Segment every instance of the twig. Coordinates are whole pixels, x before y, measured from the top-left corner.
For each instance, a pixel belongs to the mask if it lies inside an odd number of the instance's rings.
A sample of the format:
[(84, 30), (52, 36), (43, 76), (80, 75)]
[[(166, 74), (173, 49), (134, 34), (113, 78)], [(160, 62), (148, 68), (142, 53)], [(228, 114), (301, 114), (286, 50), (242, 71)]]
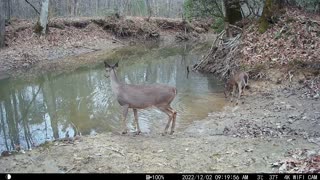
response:
[(112, 148), (110, 148), (106, 147), (106, 149), (110, 150), (119, 154), (123, 156), (125, 156), (123, 153), (116, 149)]
[(126, 44), (121, 41), (113, 37), (112, 40), (118, 42), (122, 44)]
[(29, 157), (30, 160), (32, 164), (35, 164), (35, 161), (31, 158)]
[(75, 124), (71, 121), (70, 124), (71, 122), (71, 124), (75, 129), (78, 133), (79, 134), (76, 134), (81, 136), (81, 133)]
[(242, 28), (239, 27), (231, 24), (229, 24), (229, 26), (242, 31)]
[(73, 47), (78, 48), (80, 47), (88, 49), (95, 51), (98, 51), (102, 49), (100, 49), (92, 48), (84, 46), (78, 45), (72, 45)]
[(74, 169), (75, 168), (75, 164), (73, 167), (66, 171), (66, 173), (67, 173)]
[(292, 76), (291, 71), (288, 72), (290, 83), (292, 80), (293, 74)]

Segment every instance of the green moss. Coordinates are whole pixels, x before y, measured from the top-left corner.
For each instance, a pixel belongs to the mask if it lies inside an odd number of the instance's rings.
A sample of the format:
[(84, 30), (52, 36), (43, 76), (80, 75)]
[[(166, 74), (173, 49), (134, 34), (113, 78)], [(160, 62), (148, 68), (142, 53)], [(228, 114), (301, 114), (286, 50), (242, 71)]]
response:
[(286, 19), (286, 23), (288, 23), (295, 22), (295, 19), (291, 17), (289, 17)]
[(282, 34), (279, 30), (277, 33), (276, 31), (275, 38), (276, 40), (280, 38), (281, 38), (281, 34)]
[(41, 33), (43, 29), (41, 26), (39, 21), (37, 21), (36, 25), (34, 27), (34, 32), (37, 34), (41, 34)]
[(305, 67), (307, 65), (303, 60), (299, 59), (295, 59), (291, 61), (289, 61), (288, 65), (290, 68), (301, 67)]
[(223, 31), (224, 29), (224, 19), (222, 18), (217, 18), (213, 24), (212, 27), (216, 33), (219, 33)]
[(245, 71), (250, 71), (251, 67), (250, 66), (245, 64), (241, 64), (240, 66), (240, 70)]
[(255, 75), (255, 73), (258, 74), (258, 73), (267, 69), (267, 65), (265, 64), (257, 64), (253, 66), (250, 71), (254, 73)]
[(263, 11), (262, 15), (259, 20), (259, 27), (258, 31), (261, 33), (263, 33), (269, 28), (269, 24), (268, 19), (272, 19), (271, 18), (273, 14), (272, 9), (272, 0), (266, 0), (266, 3), (263, 9)]
[(269, 29), (269, 24), (265, 18), (262, 18), (260, 22), (258, 31), (261, 33), (265, 33), (263, 32), (267, 31), (268, 27)]
[(45, 141), (45, 142), (39, 145), (38, 147), (41, 147), (45, 149), (49, 149), (50, 146), (54, 144), (53, 143), (49, 141)]

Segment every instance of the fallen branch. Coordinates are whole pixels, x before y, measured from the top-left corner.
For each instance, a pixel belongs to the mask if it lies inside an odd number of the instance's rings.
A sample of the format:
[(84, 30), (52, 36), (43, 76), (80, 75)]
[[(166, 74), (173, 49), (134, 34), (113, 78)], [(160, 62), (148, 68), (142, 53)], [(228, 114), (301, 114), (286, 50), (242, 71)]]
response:
[(292, 81), (292, 80), (293, 74), (292, 76), (291, 71), (289, 71), (288, 74), (290, 82)]
[(121, 155), (121, 156), (125, 156), (124, 153), (120, 152), (121, 151), (113, 148), (109, 148), (107, 147), (104, 149), (107, 149), (117, 153)]
[(66, 171), (66, 173), (68, 173), (75, 168), (75, 164), (73, 167)]
[(239, 27), (231, 24), (229, 24), (229, 27), (232, 27), (241, 31), (242, 31), (242, 28)]
[(120, 43), (124, 45), (124, 44), (126, 44), (121, 41), (113, 37), (112, 40)]
[(92, 48), (80, 45), (72, 45), (73, 47), (78, 48), (80, 47), (88, 49), (95, 51), (98, 51), (102, 49)]

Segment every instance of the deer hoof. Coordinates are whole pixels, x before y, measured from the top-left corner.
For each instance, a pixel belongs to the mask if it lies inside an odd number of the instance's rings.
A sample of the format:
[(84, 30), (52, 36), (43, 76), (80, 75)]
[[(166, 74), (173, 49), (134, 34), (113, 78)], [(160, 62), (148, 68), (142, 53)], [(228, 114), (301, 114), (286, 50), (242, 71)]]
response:
[(127, 130), (123, 131), (122, 130), (122, 134), (127, 134)]
[(164, 132), (163, 131), (162, 136), (165, 136), (167, 133), (168, 132)]
[(171, 130), (170, 135), (173, 135), (174, 131), (172, 131)]
[(141, 131), (138, 131), (134, 134), (138, 135), (141, 134)]

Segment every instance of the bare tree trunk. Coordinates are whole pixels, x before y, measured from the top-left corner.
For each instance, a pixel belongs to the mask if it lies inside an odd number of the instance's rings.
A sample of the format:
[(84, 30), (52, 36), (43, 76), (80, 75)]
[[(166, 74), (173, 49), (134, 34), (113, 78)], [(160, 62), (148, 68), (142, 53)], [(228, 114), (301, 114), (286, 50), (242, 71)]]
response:
[(77, 16), (78, 2), (78, 0), (74, 0), (73, 3), (73, 16)]
[(223, 8), (224, 18), (224, 22), (226, 33), (228, 37), (232, 37), (232, 34), (230, 30), (229, 29), (229, 24), (234, 24), (242, 19), (241, 8), (239, 0), (223, 0)]
[(6, 7), (2, 10), (7, 12), (6, 13), (5, 16), (6, 14), (6, 19), (10, 19), (11, 17), (11, 10), (12, 12), (11, 4), (11, 0), (4, 0), (6, 1), (2, 3), (5, 3), (5, 6), (2, 7)]
[(111, 4), (110, 0), (107, 0), (107, 8), (110, 9), (110, 4)]
[(239, 0), (227, 0), (226, 3), (227, 1), (226, 8), (226, 16), (227, 20), (230, 24), (234, 24), (242, 19), (241, 9), (240, 2)]
[(71, 4), (70, 0), (66, 0), (65, 3), (66, 3), (67, 11), (66, 15), (70, 17), (71, 15), (72, 17), (72, 2)]
[(120, 11), (120, 7), (119, 0), (115, 2), (114, 3), (115, 10), (114, 10), (116, 15), (120, 15), (121, 13)]
[(41, 33), (44, 34), (46, 34), (47, 30), (48, 18), (49, 0), (42, 0), (41, 10), (40, 15), (40, 25), (42, 29)]
[(170, 18), (171, 16), (170, 15), (170, 11), (172, 7), (171, 8), (172, 3), (171, 0), (168, 0), (167, 4), (168, 3), (167, 13), (167, 17)]
[(5, 45), (5, 14), (4, 5), (5, 5), (3, 1), (1, 0), (0, 1), (0, 48), (4, 47)]
[(280, 11), (283, 5), (283, 1), (281, 0), (265, 0), (265, 2), (263, 10), (262, 15), (259, 20), (259, 31), (260, 33), (264, 33), (269, 27), (269, 25), (275, 21), (277, 17), (277, 13), (281, 13), (281, 11)]
[(146, 3), (148, 12), (148, 16), (147, 21), (149, 21), (149, 20), (152, 15), (152, 11), (150, 3), (150, 0), (146, 0)]
[(232, 37), (231, 30), (230, 32), (229, 26), (230, 22), (229, 24), (228, 16), (231, 16), (228, 14), (227, 7), (227, 1), (229, 0), (223, 0), (222, 7), (222, 9), (224, 17), (224, 28), (226, 32), (227, 37)]
[(96, 3), (96, 11), (95, 16), (99, 15), (99, 7), (102, 7), (102, 5), (100, 1), (101, 0), (97, 0)]

